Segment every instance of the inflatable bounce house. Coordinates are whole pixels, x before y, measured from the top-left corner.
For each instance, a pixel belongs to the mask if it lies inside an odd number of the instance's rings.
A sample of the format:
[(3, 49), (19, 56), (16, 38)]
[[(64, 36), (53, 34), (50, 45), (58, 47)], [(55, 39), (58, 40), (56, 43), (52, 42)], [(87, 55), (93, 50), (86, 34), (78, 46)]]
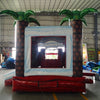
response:
[(86, 23), (83, 17), (90, 12), (97, 12), (97, 10), (92, 8), (88, 8), (81, 11), (77, 11), (64, 10), (60, 12), (60, 14), (64, 14), (67, 16), (61, 21), (61, 25), (66, 21), (70, 19), (72, 20), (71, 26), (38, 26), (27, 27), (29, 22), (33, 22), (37, 24), (38, 25), (40, 25), (38, 21), (36, 19), (28, 17), (31, 15), (35, 15), (33, 11), (29, 10), (25, 12), (14, 12), (9, 10), (5, 10), (0, 13), (2, 14), (4, 13), (12, 15), (16, 20), (17, 18), (16, 24), (17, 42), (16, 49), (17, 47), (16, 60), (16, 76), (10, 79), (5, 80), (5, 85), (7, 86), (12, 85), (12, 87), (13, 91), (26, 92), (41, 92), (39, 91), (46, 92), (86, 92), (86, 83), (93, 83), (93, 80), (89, 79), (88, 79), (83, 75), (88, 75), (92, 76), (88, 73), (83, 73), (82, 70), (82, 20), (86, 25)]

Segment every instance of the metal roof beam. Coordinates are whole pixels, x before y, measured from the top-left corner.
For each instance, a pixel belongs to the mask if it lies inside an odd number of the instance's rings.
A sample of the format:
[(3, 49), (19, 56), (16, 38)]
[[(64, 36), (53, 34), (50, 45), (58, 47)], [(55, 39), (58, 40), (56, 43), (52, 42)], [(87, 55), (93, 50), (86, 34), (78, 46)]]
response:
[(60, 0), (58, 5), (56, 9), (56, 12), (59, 7), (61, 3), (61, 0)]
[(49, 2), (48, 11), (50, 8), (51, 0)]
[(54, 9), (56, 2), (56, 0), (55, 1), (53, 5), (53, 8), (51, 9)]
[(0, 0), (1, 4), (5, 7), (6, 10), (7, 8), (3, 1)]
[(65, 0), (62, 5), (60, 9), (60, 12), (62, 10), (65, 5), (67, 0)]
[[(59, 12), (56, 11), (52, 12), (43, 11), (41, 12), (36, 12), (36, 15), (39, 16), (59, 16)], [(89, 13), (88, 15), (93, 15), (93, 13)], [(100, 13), (97, 14), (100, 15)]]
[[(53, 11), (55, 12), (51, 12), (43, 11), (41, 12), (35, 12), (36, 14), (36, 16), (59, 16), (59, 12)], [(3, 16), (8, 16), (10, 15), (3, 14), (1, 16), (0, 14), (1, 18)], [(91, 14), (87, 14), (89, 15), (93, 15), (93, 13), (89, 13)], [(97, 14), (100, 15), (100, 13)]]

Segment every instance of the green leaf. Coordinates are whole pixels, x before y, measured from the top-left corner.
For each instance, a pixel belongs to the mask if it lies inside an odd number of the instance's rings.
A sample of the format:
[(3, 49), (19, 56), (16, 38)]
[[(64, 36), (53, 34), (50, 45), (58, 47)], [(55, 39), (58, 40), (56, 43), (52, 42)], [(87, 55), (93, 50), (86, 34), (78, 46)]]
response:
[(40, 23), (35, 19), (30, 17), (29, 19), (28, 17), (28, 22), (31, 23), (32, 22), (38, 25), (39, 27), (40, 25)]
[(61, 25), (65, 22), (69, 20), (71, 18), (65, 17), (67, 18), (63, 18), (61, 21), (60, 25)]
[(32, 15), (35, 15), (34, 11), (30, 10), (27, 10), (25, 13), (25, 18), (27, 18)]
[(87, 24), (85, 18), (82, 18), (81, 20), (87, 27)]
[(16, 22), (17, 21), (14, 21), (13, 26), (15, 26)]
[(61, 25), (66, 21), (68, 21), (68, 19), (79, 20), (80, 20), (87, 26), (86, 20), (83, 18), (85, 15), (91, 12), (93, 12), (97, 13), (98, 11), (96, 9), (92, 8), (87, 8), (81, 11), (76, 10), (74, 11), (66, 10), (66, 9), (61, 11), (59, 14), (61, 14), (59, 15), (65, 14), (67, 17), (63, 19), (62, 20), (60, 24)]
[(76, 11), (72, 11), (73, 15), (73, 20), (80, 20), (80, 11), (74, 10)]
[(81, 19), (82, 18), (87, 14), (91, 12), (97, 12), (95, 13), (99, 12), (95, 9), (93, 8), (87, 8), (83, 10), (82, 10), (80, 14)]
[[(37, 20), (33, 18), (29, 18), (29, 16), (34, 15), (35, 15), (34, 11), (30, 10), (28, 10), (25, 12), (16, 12), (9, 10), (4, 10), (0, 12), (0, 14), (7, 14), (13, 16), (11, 17), (15, 17), (13, 18), (19, 21), (26, 21), (30, 23), (31, 22), (33, 22), (40, 26), (40, 24)], [(13, 25), (14, 27), (16, 23), (16, 20)]]
[(18, 16), (18, 19), (17, 20), (21, 21), (25, 21), (25, 12), (17, 12)]
[(63, 10), (59, 13), (60, 15), (64, 14), (70, 18), (71, 20), (73, 17), (73, 13), (69, 10), (65, 10), (67, 9)]
[(18, 18), (18, 14), (16, 12), (9, 10), (4, 10), (0, 12), (0, 14), (4, 14), (11, 15), (13, 18), (17, 19)]

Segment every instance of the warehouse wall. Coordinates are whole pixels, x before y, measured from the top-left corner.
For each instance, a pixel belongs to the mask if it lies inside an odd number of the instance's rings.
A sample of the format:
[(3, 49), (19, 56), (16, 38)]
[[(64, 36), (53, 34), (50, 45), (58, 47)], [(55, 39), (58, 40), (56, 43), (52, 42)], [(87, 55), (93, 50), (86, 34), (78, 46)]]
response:
[(98, 33), (99, 31), (98, 38), (98, 48), (100, 51), (100, 16), (98, 16)]
[[(9, 47), (14, 47), (14, 29), (13, 25), (14, 19), (12, 17), (8, 16), (0, 16), (0, 42), (5, 42), (4, 43), (4, 44), (1, 45), (1, 43), (0, 44), (0, 46)], [(87, 43), (88, 48), (94, 48), (94, 37), (92, 33), (93, 33), (94, 29), (94, 17), (92, 15), (88, 15), (84, 18), (86, 18), (87, 24), (88, 26), (83, 25), (83, 42), (86, 43)], [(57, 26), (59, 25), (62, 18), (65, 18), (62, 16), (36, 16), (36, 19), (40, 22), (41, 26)], [(100, 15), (98, 18), (98, 31), (100, 32)], [(98, 48), (100, 48), (100, 34), (98, 36), (99, 41), (98, 39)], [(32, 26), (32, 25), (36, 26), (35, 24), (32, 23), (28, 25)], [(62, 25), (68, 25), (69, 23), (67, 22)]]
[(13, 22), (13, 18), (9, 16), (4, 16), (0, 17), (0, 27), (1, 25), (0, 30), (0, 47), (13, 47), (14, 45), (14, 31)]
[[(0, 19), (0, 41), (1, 39), (1, 17)], [(0, 47), (0, 49), (0, 54), (2, 51)]]
[[(87, 18), (86, 19), (88, 26), (86, 27), (87, 26), (83, 26), (83, 42), (87, 43), (89, 49), (90, 48), (94, 48), (94, 37), (93, 33), (94, 29), (94, 16), (89, 15), (85, 17)], [(98, 22), (98, 32), (100, 32), (100, 16), (99, 15), (97, 20)], [(100, 47), (100, 34), (98, 34), (98, 50)]]
[(87, 26), (83, 25), (83, 42), (86, 43), (88, 48), (94, 48), (94, 38), (93, 34), (94, 28), (94, 20), (93, 16), (89, 15), (84, 18), (86, 18)]
[[(88, 15), (84, 18), (86, 18), (87, 25), (86, 27), (83, 23), (83, 31), (82, 29), (83, 33), (83, 42), (87, 44), (88, 48), (94, 48), (94, 37), (93, 33), (94, 29), (94, 16), (90, 15)], [(53, 16), (37, 16), (36, 19), (38, 19), (41, 25), (46, 26), (50, 26), (54, 25), (55, 26), (59, 25), (62, 18), (63, 18), (65, 17)], [(100, 33), (100, 15), (98, 18), (98, 30)], [(100, 48), (100, 34), (98, 34), (98, 48)], [(69, 25), (69, 23), (67, 22), (62, 25)]]

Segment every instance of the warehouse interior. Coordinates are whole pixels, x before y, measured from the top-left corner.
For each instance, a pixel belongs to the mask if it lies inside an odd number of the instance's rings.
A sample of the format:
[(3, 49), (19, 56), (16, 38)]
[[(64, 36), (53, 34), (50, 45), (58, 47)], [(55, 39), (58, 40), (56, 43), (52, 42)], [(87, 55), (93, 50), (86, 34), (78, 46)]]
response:
[[(59, 12), (65, 9), (67, 9), (73, 11), (78, 10), (80, 11), (86, 8), (94, 8), (98, 10), (98, 13), (90, 13), (85, 16), (86, 22), (87, 22), (87, 26), (86, 27), (83, 23), (82, 26), (82, 43), (85, 44), (87, 56), (84, 60), (85, 63), (89, 61), (95, 62), (96, 63), (100, 61), (100, 1), (98, 0), (54, 0), (0, 0), (0, 12), (4, 10), (11, 10), (16, 12), (23, 11), (32, 10), (35, 12), (35, 16), (31, 16), (36, 19), (37, 19), (41, 26), (60, 26), (60, 21), (66, 16), (64, 15), (59, 15)], [(35, 92), (31, 93), (21, 93), (13, 92), (11, 87), (5, 87), (4, 83), (5, 79), (5, 74), (14, 70), (15, 69), (10, 69), (0, 68), (0, 98), (2, 98), (2, 100), (19, 100), (26, 99), (30, 100), (32, 99), (41, 100), (39, 99), (46, 100), (67, 100), (65, 99), (72, 100), (99, 100), (100, 98), (99, 91), (100, 93), (100, 82), (98, 78), (98, 74), (95, 78), (97, 78), (93, 84), (87, 84), (86, 87), (87, 91), (85, 95), (78, 93), (46, 93), (42, 92), (36, 93)], [(16, 43), (15, 26), (13, 25), (14, 21), (14, 18), (8, 15), (4, 14), (0, 15), (0, 65), (3, 61), (4, 63), (4, 55), (15, 57), (14, 52), (16, 51), (15, 47)], [(69, 26), (71, 25), (70, 23), (72, 22), (66, 22), (62, 25), (65, 26)], [(31, 23), (27, 26), (37, 26), (36, 24), (32, 23)]]

